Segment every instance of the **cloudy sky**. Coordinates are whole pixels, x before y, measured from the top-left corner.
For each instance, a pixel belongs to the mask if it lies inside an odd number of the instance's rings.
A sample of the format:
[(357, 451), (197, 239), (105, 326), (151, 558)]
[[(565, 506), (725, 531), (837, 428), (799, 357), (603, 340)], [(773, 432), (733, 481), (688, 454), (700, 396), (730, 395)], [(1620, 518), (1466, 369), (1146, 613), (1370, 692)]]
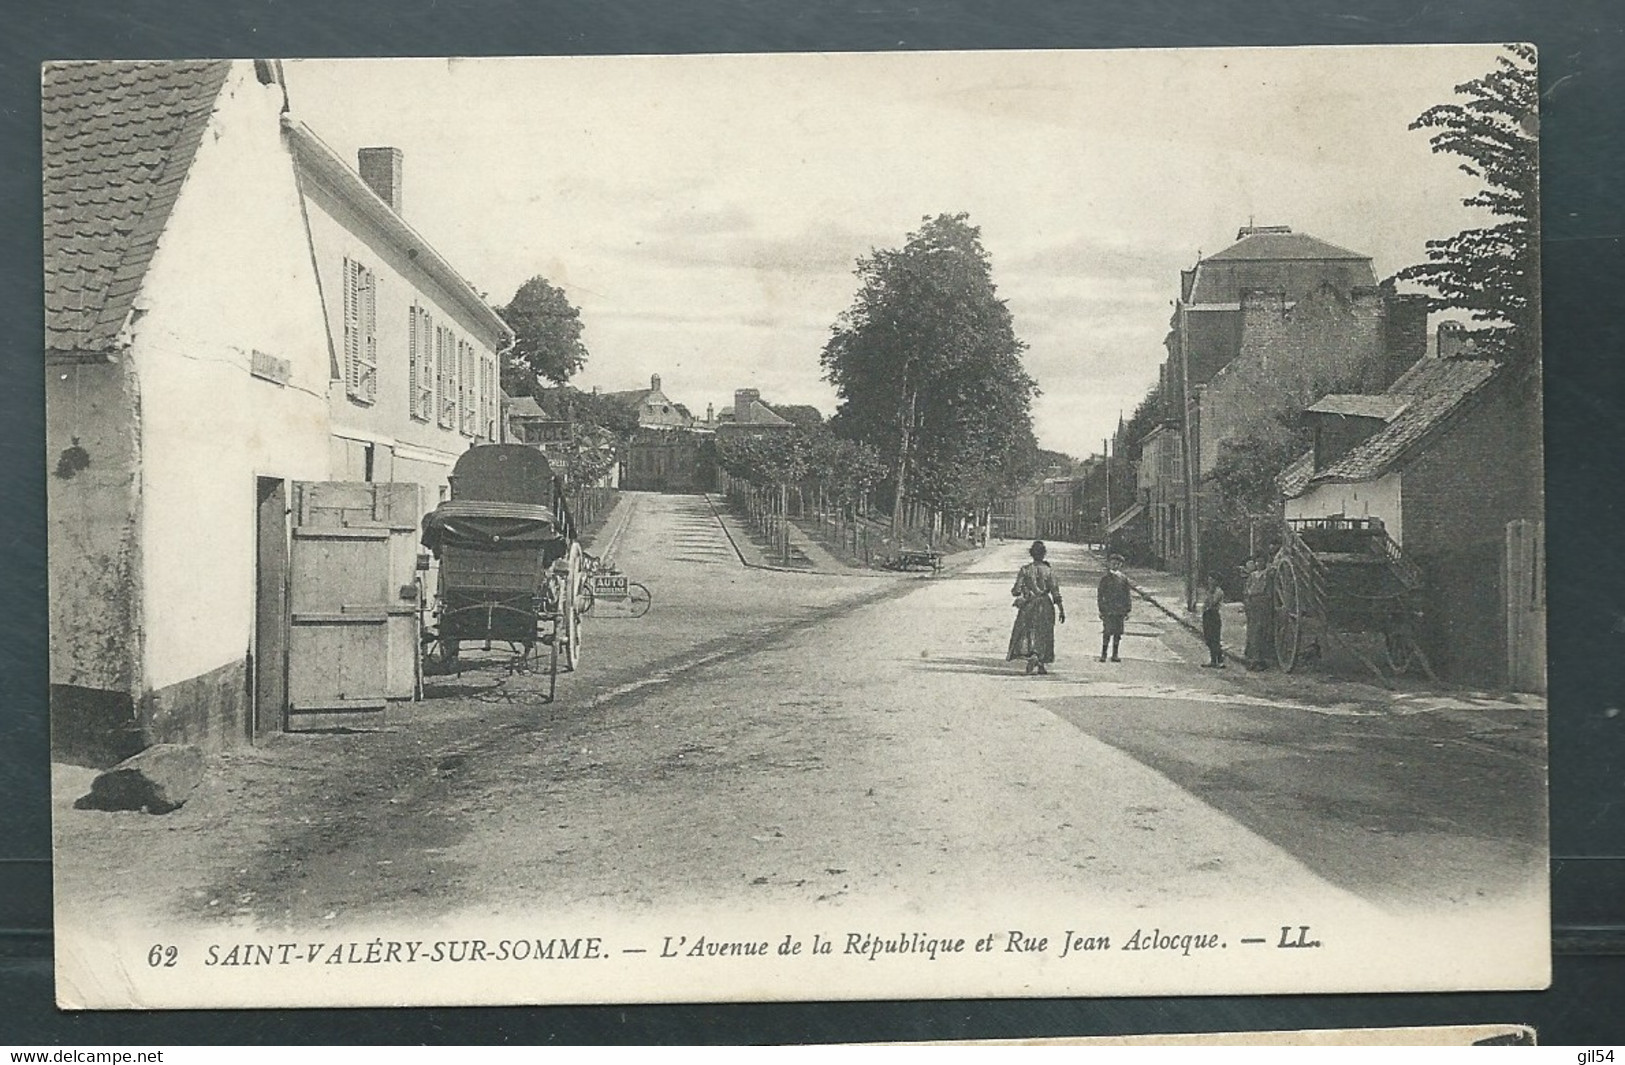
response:
[(877, 247), (899, 247), (924, 216), (965, 211), (980, 231), (1042, 395), (1034, 409), (1041, 443), (1082, 456), (1094, 450), (1155, 379), (1180, 269), (1232, 243), (1241, 224), (1283, 224), (1373, 256), (1379, 278), (1424, 257), (1424, 243), (1480, 221), (1459, 204), (1476, 186), (1407, 123), (1494, 64), (1494, 47), (1445, 47), (1172, 51), (926, 53), (288, 62), (291, 110), (347, 158), (360, 146), (393, 145), (405, 152), (404, 216), (497, 305), (537, 273), (562, 287), (581, 310), (592, 360), (575, 383), (610, 390), (637, 387), (658, 372), (669, 395), (697, 411), (729, 404), (735, 387), (757, 387), (770, 402), (813, 404), (831, 414), (836, 396), (821, 378), (817, 358), (836, 316), (852, 302), (854, 260)]

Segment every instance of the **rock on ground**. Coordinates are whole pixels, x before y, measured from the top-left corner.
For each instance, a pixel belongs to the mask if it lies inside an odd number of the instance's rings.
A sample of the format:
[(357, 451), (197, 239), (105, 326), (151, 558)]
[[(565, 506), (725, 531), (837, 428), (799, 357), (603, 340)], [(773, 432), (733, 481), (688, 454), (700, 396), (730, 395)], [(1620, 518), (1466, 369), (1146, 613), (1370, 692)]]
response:
[(82, 808), (106, 810), (145, 810), (152, 813), (168, 813), (180, 807), (201, 780), (204, 763), (201, 751), (193, 745), (159, 744), (143, 750), (102, 773), (93, 781), (90, 793), (76, 804)]

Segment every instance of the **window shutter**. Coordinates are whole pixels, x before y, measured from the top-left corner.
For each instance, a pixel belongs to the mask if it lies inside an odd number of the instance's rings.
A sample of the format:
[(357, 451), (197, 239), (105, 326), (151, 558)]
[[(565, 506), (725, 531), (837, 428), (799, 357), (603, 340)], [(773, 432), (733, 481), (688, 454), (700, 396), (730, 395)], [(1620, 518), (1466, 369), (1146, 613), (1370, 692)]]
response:
[(433, 421), (436, 388), (433, 346), (434, 329), (432, 316), (427, 309), (419, 308), (419, 339), (420, 361), (418, 386), (419, 390), (416, 399), (419, 417), (426, 421)]
[(409, 314), (408, 327), (408, 407), (409, 415), (415, 418), (419, 416), (419, 346), (418, 342), (419, 308), (414, 302), (408, 309)]
[(480, 384), (475, 350), (472, 343), (467, 343), (467, 357), (470, 377), (469, 388), (468, 430), (471, 435), (478, 435), (478, 419)]
[(437, 327), (435, 331), (436, 373), (436, 401), (435, 420), (442, 428), (445, 424), (445, 408), (448, 380), (445, 349), (445, 334), (444, 327)]
[(437, 351), (440, 379), (440, 397), (437, 421), (440, 426), (446, 428), (453, 428), (457, 400), (455, 393), (455, 368), (452, 364), (451, 335), (447, 327), (440, 327), (437, 331)]
[(363, 344), (362, 351), (364, 359), (362, 397), (369, 403), (376, 401), (378, 371), (377, 350), (376, 276), (372, 271), (363, 268), (364, 285), (363, 316)]
[(346, 391), (352, 397), (357, 395), (359, 380), (359, 325), (357, 280), (358, 264), (346, 257), (344, 261), (343, 304), (343, 339)]

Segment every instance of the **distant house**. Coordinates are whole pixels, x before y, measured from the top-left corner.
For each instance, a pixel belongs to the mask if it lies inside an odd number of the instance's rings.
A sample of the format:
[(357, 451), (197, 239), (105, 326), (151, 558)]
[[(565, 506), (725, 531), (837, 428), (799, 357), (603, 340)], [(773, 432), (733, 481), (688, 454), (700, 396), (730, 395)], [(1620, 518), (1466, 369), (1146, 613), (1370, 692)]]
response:
[[(1141, 455), (1137, 470), (1137, 489), (1142, 512), (1134, 516), (1141, 521), (1140, 530), (1144, 539), (1134, 542), (1134, 549), (1143, 550), (1143, 558), (1155, 565), (1179, 569), (1184, 556), (1185, 524), (1183, 520), (1187, 500), (1183, 459), (1183, 438), (1177, 425), (1162, 424), (1155, 427), (1141, 441)], [(1108, 533), (1115, 536), (1120, 530), (1113, 528)]]
[(766, 429), (786, 429), (794, 427), (793, 423), (779, 415), (768, 405), (762, 402), (758, 389), (736, 389), (733, 407), (724, 408), (717, 413), (716, 428), (721, 432), (743, 428)]
[(674, 401), (664, 393), (660, 374), (652, 374), (649, 389), (630, 390), (606, 393), (608, 397), (628, 407), (637, 416), (637, 424), (641, 427), (688, 428), (695, 422), (687, 407)]
[(628, 440), (619, 470), (619, 486), (632, 490), (689, 492), (711, 488), (714, 478), (714, 463), (709, 446), (710, 428), (696, 421), (688, 407), (674, 400), (664, 392), (660, 375), (653, 374), (649, 389), (609, 393), (610, 397), (623, 403), (636, 413), (638, 425)]
[(1508, 571), (1508, 525), (1541, 519), (1539, 407), (1527, 371), (1479, 360), (1423, 358), (1381, 394), (1328, 395), (1308, 407), (1303, 416), (1314, 433), (1314, 446), (1279, 476), (1288, 518), (1351, 517), (1376, 518), (1427, 578), (1425, 648), (1438, 671), (1465, 683), (1498, 684), (1507, 680), (1507, 603), (1503, 578)]
[(51, 712), (54, 756), (105, 765), (157, 741), (223, 746), (281, 723), (294, 706), (381, 711), (390, 700), (411, 697), (415, 648), (400, 626), (417, 608), (399, 592), (414, 581), (415, 531), (422, 509), (433, 505), (460, 450), (494, 436), (498, 393), (486, 370), (506, 326), (378, 193), (293, 119), (275, 64), (252, 62), (51, 63), (42, 72)]

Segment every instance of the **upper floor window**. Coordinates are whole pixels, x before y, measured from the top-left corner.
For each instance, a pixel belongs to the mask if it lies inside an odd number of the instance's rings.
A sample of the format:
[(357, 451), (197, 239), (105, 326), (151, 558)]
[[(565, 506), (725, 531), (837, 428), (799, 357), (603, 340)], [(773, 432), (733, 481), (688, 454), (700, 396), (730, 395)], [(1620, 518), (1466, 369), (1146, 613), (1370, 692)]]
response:
[(457, 348), (459, 377), (460, 419), (459, 429), (464, 435), (477, 436), (478, 418), (477, 402), (478, 396), (477, 381), (474, 367), (475, 359), (475, 351), (472, 344), (459, 339)]
[(442, 428), (457, 429), (459, 396), (457, 392), (456, 339), (452, 331), (443, 326), (435, 329), (436, 343), (436, 377), (438, 405), (437, 424)]
[(344, 264), (343, 305), (344, 339), (344, 358), (347, 394), (356, 401), (370, 404), (376, 400), (377, 372), (376, 279), (372, 271), (346, 256)]
[(415, 302), (409, 309), (408, 345), (409, 349), (409, 413), (415, 419), (428, 422), (434, 418), (434, 341), (435, 333), (430, 311)]

